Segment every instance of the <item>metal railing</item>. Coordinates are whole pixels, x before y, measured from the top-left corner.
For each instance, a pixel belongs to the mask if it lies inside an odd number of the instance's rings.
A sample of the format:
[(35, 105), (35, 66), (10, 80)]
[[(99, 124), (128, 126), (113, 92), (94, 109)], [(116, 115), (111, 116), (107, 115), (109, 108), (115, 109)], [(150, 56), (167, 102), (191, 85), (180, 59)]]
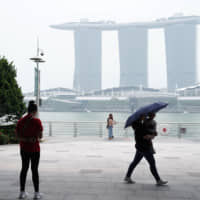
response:
[[(44, 130), (44, 135), (47, 136), (71, 136), (75, 137), (82, 136), (92, 136), (107, 137), (108, 133), (108, 131), (106, 128), (106, 122), (96, 121), (87, 121), (73, 122), (49, 121), (45, 121), (43, 122)], [(158, 123), (157, 125), (158, 135), (163, 136), (177, 137), (182, 138), (182, 137), (200, 140), (200, 123), (179, 123), (173, 122), (175, 123)], [(118, 122), (116, 123), (118, 124), (114, 125), (113, 132), (115, 136), (122, 136), (131, 137), (133, 136), (133, 132), (132, 128), (130, 128), (124, 129), (124, 122)]]

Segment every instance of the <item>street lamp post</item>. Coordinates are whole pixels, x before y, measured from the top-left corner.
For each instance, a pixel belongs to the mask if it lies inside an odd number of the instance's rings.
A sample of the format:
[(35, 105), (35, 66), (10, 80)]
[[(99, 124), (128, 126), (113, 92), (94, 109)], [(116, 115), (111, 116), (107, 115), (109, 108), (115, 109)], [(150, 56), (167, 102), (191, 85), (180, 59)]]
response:
[(39, 67), (39, 63), (41, 63), (46, 62), (42, 59), (41, 55), (42, 56), (44, 55), (42, 51), (40, 53), (39, 45), (39, 41), (37, 44), (37, 55), (34, 57), (30, 58), (30, 60), (34, 61), (36, 64), (36, 77), (38, 77), (34, 80), (36, 80), (35, 85), (35, 89), (36, 103), (39, 110), (40, 92), (40, 74)]

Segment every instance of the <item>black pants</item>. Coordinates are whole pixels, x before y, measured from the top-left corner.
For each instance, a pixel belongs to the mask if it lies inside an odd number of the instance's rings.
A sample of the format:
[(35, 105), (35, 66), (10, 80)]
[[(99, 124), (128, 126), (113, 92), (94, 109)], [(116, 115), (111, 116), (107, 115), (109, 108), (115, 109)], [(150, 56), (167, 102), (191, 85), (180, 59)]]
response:
[(20, 175), (20, 189), (21, 191), (25, 191), (25, 186), (27, 173), (29, 168), (29, 164), (31, 160), (32, 179), (35, 191), (35, 192), (39, 192), (39, 176), (38, 169), (40, 157), (40, 152), (26, 152), (22, 150), (21, 149), (20, 153), (22, 161), (22, 167)]
[(134, 159), (131, 163), (128, 169), (128, 171), (126, 176), (129, 177), (130, 177), (132, 173), (135, 168), (139, 163), (144, 156), (145, 158), (148, 162), (150, 166), (150, 170), (156, 181), (160, 180), (160, 178), (158, 174), (153, 153), (152, 151), (141, 152), (137, 150), (136, 149), (136, 153)]

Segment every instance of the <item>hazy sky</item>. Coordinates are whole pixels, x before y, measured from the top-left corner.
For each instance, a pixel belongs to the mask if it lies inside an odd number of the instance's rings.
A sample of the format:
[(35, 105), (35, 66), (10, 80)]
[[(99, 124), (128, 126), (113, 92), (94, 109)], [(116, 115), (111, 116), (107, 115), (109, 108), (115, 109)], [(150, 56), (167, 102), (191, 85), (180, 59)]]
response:
[[(49, 28), (50, 24), (57, 24), (65, 22), (77, 21), (81, 18), (87, 18), (90, 20), (113, 20), (117, 22), (126, 22), (149, 21), (164, 17), (168, 17), (176, 13), (182, 12), (186, 15), (200, 15), (200, 0), (105, 0), (28, 0), (0, 0), (1, 9), (0, 14), (0, 55), (5, 57), (14, 62), (17, 70), (17, 80), (23, 92), (33, 91), (34, 85), (34, 70), (35, 64), (28, 59), (36, 55), (36, 41), (38, 35), (40, 42), (40, 48), (44, 50), (46, 63), (40, 64), (41, 74), (41, 89), (46, 89), (54, 87), (63, 87), (72, 88), (74, 67), (74, 49), (73, 32), (57, 30)], [(166, 70), (165, 57), (164, 34), (162, 29), (149, 31), (149, 81), (149, 86), (159, 88), (166, 87), (166, 78), (165, 74)], [(117, 32), (113, 31), (111, 32), (103, 32), (102, 54), (102, 87), (106, 88), (119, 85), (119, 62), (118, 53)]]

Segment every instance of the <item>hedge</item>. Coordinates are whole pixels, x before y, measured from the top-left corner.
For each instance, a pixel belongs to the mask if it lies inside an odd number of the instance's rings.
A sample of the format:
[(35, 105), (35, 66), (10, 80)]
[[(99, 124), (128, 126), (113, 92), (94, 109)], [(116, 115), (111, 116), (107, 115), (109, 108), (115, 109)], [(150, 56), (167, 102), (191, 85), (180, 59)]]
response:
[(16, 127), (16, 124), (11, 124), (13, 125), (5, 125), (1, 126), (0, 124), (0, 145), (3, 144), (11, 144), (15, 143), (14, 144), (18, 143), (18, 141), (16, 137), (15, 131)]

